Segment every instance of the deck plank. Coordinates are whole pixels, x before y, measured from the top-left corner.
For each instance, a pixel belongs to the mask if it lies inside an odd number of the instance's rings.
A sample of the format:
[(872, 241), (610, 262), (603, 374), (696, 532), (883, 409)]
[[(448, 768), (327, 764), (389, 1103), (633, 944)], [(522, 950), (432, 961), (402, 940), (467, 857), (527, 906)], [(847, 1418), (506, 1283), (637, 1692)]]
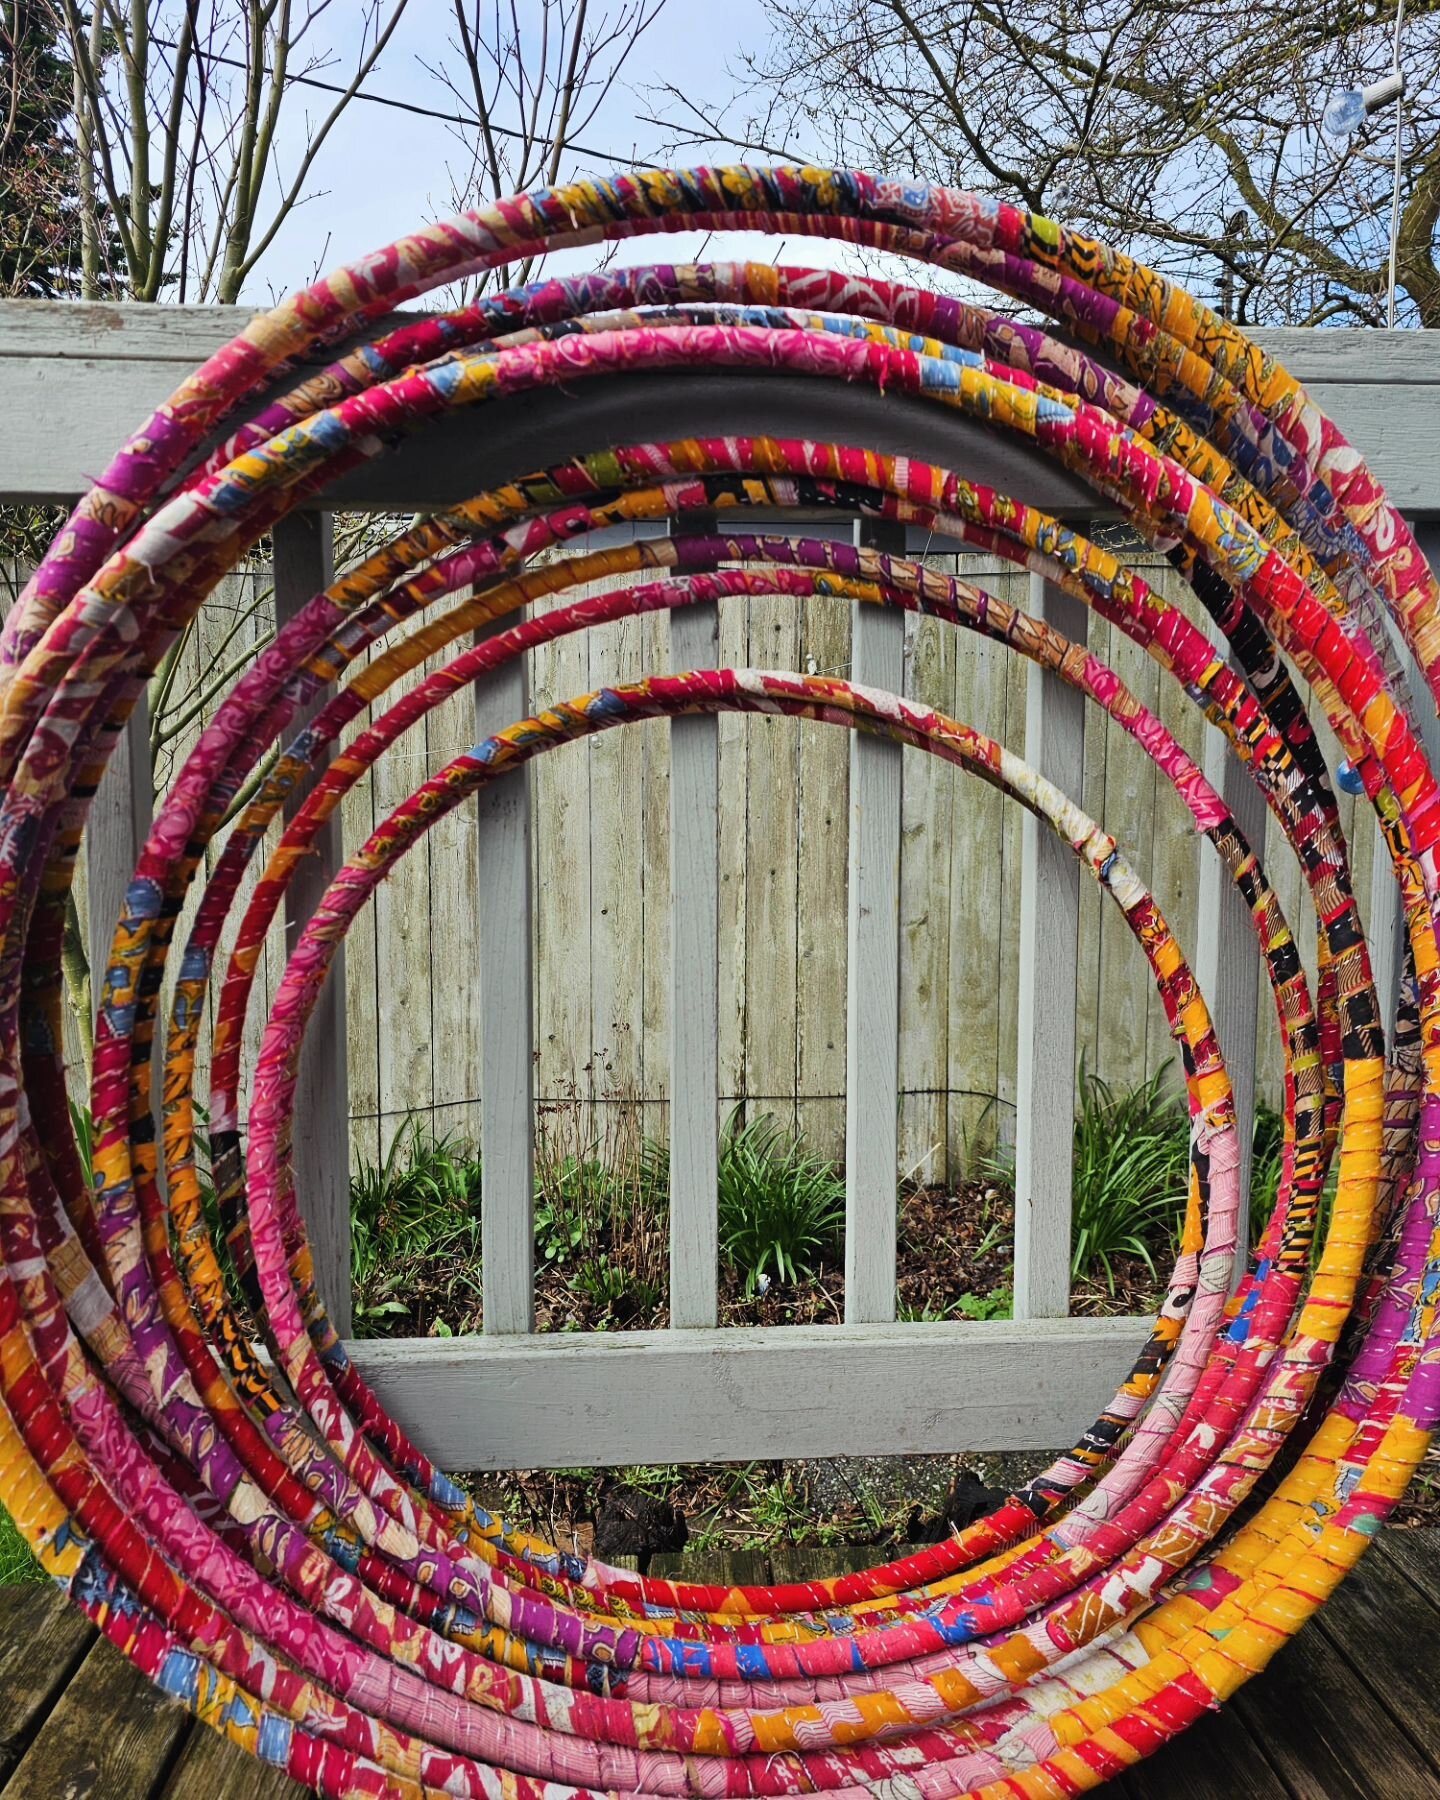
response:
[(726, 1585), (768, 1585), (772, 1578), (768, 1554), (759, 1550), (729, 1550), (717, 1548), (704, 1550), (659, 1554), (652, 1559), (651, 1574), (671, 1580)]
[(191, 1715), (177, 1702), (160, 1693), (108, 1640), (97, 1639), (0, 1793), (11, 1800), (152, 1800), (192, 1724)]
[(1104, 1791), (1129, 1800), (1241, 1800), (1299, 1800), (1271, 1764), (1255, 1735), (1232, 1706), (1199, 1720), (1177, 1740), (1126, 1773)]
[[(10, 1775), (83, 1659), (93, 1639), (93, 1626), (56, 1586), (48, 1582), (0, 1587), (0, 1782)], [(36, 1656), (36, 1646), (44, 1644), (44, 1656)]]
[(907, 1554), (908, 1549), (880, 1549), (868, 1546), (798, 1546), (790, 1545), (774, 1550), (771, 1557), (775, 1583), (779, 1584), (811, 1581), (865, 1569)]
[(1263, 1741), (1266, 1755), (1299, 1800), (1376, 1800), (1380, 1796), (1405, 1796), (1407, 1800), (1437, 1800), (1440, 1784), (1426, 1761), (1358, 1679), (1353, 1669), (1324, 1634), (1311, 1624), (1277, 1656), (1265, 1673), (1239, 1692), (1231, 1704), (1252, 1733)]
[(310, 1791), (278, 1769), (267, 1767), (247, 1752), (206, 1725), (196, 1724), (160, 1793), (159, 1800), (304, 1800)]
[[(1131, 1800), (1440, 1800), (1440, 1530), (1387, 1533), (1322, 1612), (1235, 1701), (1105, 1790)], [(0, 1588), (0, 1800), (55, 1796), (57, 1800), (304, 1800), (305, 1790), (281, 1772), (264, 1767), (161, 1696), (51, 1587)], [(872, 1547), (782, 1547), (770, 1552), (709, 1550), (655, 1558), (655, 1573), (697, 1581), (745, 1584), (804, 1580), (867, 1566), (888, 1555)]]
[[(1432, 1770), (1440, 1774), (1440, 1609), (1406, 1576), (1396, 1558), (1400, 1553), (1383, 1537), (1316, 1615), (1317, 1627), (1347, 1665), (1360, 1690), (1389, 1715), (1397, 1730), (1406, 1736)], [(1440, 1533), (1430, 1533), (1431, 1557), (1440, 1556)]]
[(1392, 1529), (1385, 1532), (1378, 1540), (1372, 1553), (1396, 1566), (1436, 1609), (1440, 1612), (1440, 1529)]

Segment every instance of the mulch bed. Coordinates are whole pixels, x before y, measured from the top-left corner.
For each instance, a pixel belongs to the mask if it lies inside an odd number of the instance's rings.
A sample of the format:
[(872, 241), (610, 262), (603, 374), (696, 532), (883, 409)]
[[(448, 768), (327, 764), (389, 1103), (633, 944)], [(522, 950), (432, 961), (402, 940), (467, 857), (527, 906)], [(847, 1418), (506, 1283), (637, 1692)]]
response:
[[(992, 1301), (1002, 1317), (1013, 1252), (1013, 1199), (1008, 1189), (986, 1181), (967, 1181), (956, 1186), (915, 1189), (902, 1196), (897, 1227), (897, 1295), (902, 1317), (962, 1316), (961, 1303)], [(743, 1275), (722, 1265), (720, 1276), (720, 1322), (725, 1325), (839, 1324), (844, 1318), (844, 1272), (841, 1260), (826, 1258), (810, 1279), (791, 1285), (773, 1282), (765, 1293), (746, 1294)], [(571, 1269), (558, 1264), (536, 1270), (537, 1329), (573, 1330), (662, 1328), (669, 1323), (667, 1304), (646, 1305), (623, 1295), (619, 1302), (599, 1303), (575, 1289)], [(1127, 1296), (1119, 1295), (1109, 1310), (1128, 1311)], [(387, 1323), (387, 1333), (405, 1334), (405, 1323)], [(423, 1289), (416, 1294), (418, 1314), (425, 1311)]]

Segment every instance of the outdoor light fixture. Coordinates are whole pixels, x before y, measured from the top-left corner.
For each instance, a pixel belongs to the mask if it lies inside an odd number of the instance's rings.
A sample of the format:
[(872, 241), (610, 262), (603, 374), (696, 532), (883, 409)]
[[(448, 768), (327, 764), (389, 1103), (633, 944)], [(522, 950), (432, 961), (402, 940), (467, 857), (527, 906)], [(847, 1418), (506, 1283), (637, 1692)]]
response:
[(1347, 142), (1366, 117), (1395, 102), (1396, 106), (1390, 215), (1387, 297), (1387, 325), (1392, 331), (1396, 325), (1396, 296), (1402, 150), (1404, 75), (1400, 67), (1400, 51), (1404, 20), (1404, 0), (1397, 0), (1392, 42), (1392, 66), (1389, 73), (1369, 85), (1338, 90), (1326, 104), (1321, 123), (1324, 134)]
[(1362, 87), (1352, 87), (1339, 90), (1332, 95), (1326, 104), (1322, 118), (1322, 127), (1330, 137), (1344, 139), (1352, 135), (1364, 119), (1403, 96), (1405, 89), (1405, 79), (1402, 71), (1396, 68), (1379, 80)]

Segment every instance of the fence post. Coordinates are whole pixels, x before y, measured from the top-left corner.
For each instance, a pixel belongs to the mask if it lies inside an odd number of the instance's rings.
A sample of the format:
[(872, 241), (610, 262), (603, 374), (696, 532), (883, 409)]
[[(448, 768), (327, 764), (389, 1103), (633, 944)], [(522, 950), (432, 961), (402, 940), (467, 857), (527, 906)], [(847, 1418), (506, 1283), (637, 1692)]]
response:
[(149, 709), (143, 692), (133, 709), (99, 784), (85, 837), (87, 916), (92, 1005), (98, 1006), (113, 935), (124, 907), (125, 895), (153, 817), (153, 796)]
[[(902, 746), (852, 731), (850, 749), (847, 1007), (845, 1310), (846, 1323), (884, 1323), (895, 1318), (898, 1147), (899, 1017), (898, 1009)], [(856, 602), (852, 607), (852, 681), (898, 695), (903, 685), (905, 621), (899, 610)], [(901, 553), (904, 548), (904, 527), (857, 520), (854, 541)]]
[[(1235, 1281), (1244, 1277), (1249, 1253), (1249, 1204), (1256, 1088), (1258, 1016), (1261, 976), (1261, 953), (1249, 911), (1214, 851), (1202, 842), (1197, 902), (1197, 939), (1193, 966), (1197, 983), (1205, 998), (1230, 1077), (1239, 1131), (1241, 1206), (1237, 1227)], [(1266, 816), (1265, 802), (1248, 766), (1237, 757), (1224, 735), (1214, 727), (1207, 729), (1203, 765), (1205, 777), (1224, 800), (1251, 849), (1263, 859)]]
[[(322, 989), (304, 1041), (294, 1105), (294, 1161), (297, 1202), (311, 1248), (318, 1290), (338, 1334), (348, 1338), (352, 1329), (348, 1060), (344, 952), (342, 945)], [(333, 580), (333, 522), (330, 513), (294, 512), (278, 522), (273, 532), (275, 617), (277, 632)], [(338, 811), (325, 823), (311, 855), (301, 859), (286, 891), (284, 909), (287, 956), (343, 860), (341, 819)], [(297, 713), (291, 734), (321, 710), (333, 691), (327, 686)], [(288, 823), (303, 802), (304, 794), (294, 794), (285, 802), (284, 815)]]
[[(487, 1334), (532, 1332), (534, 1325), (534, 1076), (530, 796), (528, 771), (524, 766), (485, 785), (476, 798), (477, 883), (476, 888), (477, 977), (481, 1027), (482, 1283), (483, 1329)], [(477, 742), (529, 715), (527, 662), (522, 656), (474, 682), (474, 714)], [(476, 641), (520, 622), (514, 612), (476, 635)]]
[[(1371, 824), (1376, 839), (1371, 874), (1369, 905), (1366, 913), (1367, 941), (1378, 1008), (1385, 1035), (1387, 1052), (1393, 1049), (1393, 1033), (1398, 1005), (1400, 981), (1404, 965), (1403, 935), (1404, 931), (1403, 913), (1393, 864), (1378, 823), (1372, 817)], [(1421, 695), (1420, 708), (1428, 704)]]
[[(713, 715), (673, 719), (670, 725), (671, 1002), (670, 1013), (670, 1320), (672, 1328), (704, 1328), (717, 1324), (718, 1052), (718, 721)], [(675, 672), (716, 667), (719, 649), (719, 607), (707, 602), (670, 611), (671, 666)], [(713, 528), (713, 518), (701, 515), (671, 523), (698, 532)]]
[[(1367, 937), (1378, 1004), (1386, 1035), (1387, 1049), (1391, 1048), (1402, 971), (1404, 967), (1404, 919), (1393, 864), (1376, 823), (1376, 847), (1372, 873)], [(1430, 763), (1440, 767), (1440, 718), (1423, 676), (1410, 649), (1397, 632), (1392, 635), (1400, 662), (1408, 679), (1414, 702), (1413, 712)], [(1440, 521), (1429, 519), (1414, 524), (1414, 535), (1432, 570), (1440, 571)]]
[[(1026, 811), (1022, 825), (1016, 1129), (1014, 1315), (1017, 1319), (1063, 1317), (1069, 1312), (1075, 1086), (1079, 892), (1079, 861), (1048, 827)], [(1071, 796), (1083, 793), (1085, 699), (1053, 673), (1032, 663), (1027, 671), (1026, 758), (1030, 766)], [(1088, 608), (1033, 573), (1029, 582), (1029, 609), (1076, 643), (1087, 641)]]

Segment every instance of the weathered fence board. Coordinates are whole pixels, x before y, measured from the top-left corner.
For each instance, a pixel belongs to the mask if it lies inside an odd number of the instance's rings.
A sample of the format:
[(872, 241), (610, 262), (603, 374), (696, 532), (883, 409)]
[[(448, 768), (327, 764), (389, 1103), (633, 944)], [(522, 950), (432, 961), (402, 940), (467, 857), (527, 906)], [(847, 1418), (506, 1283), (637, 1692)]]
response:
[[(0, 449), (0, 497), (58, 500), (80, 491), (124, 439), (204, 355), (222, 346), (252, 315), (248, 308), (218, 309), (0, 301), (0, 416), (49, 416), (64, 406), (67, 431), (13, 435)], [(1353, 441), (1364, 446), (1370, 465), (1396, 504), (1412, 513), (1440, 511), (1440, 461), (1428, 425), (1440, 376), (1440, 333), (1338, 331), (1255, 331), (1257, 342), (1273, 348)], [(558, 403), (540, 395), (518, 407), (506, 432), (475, 432), (466, 418), (450, 419), (335, 485), (334, 501), (396, 509), (442, 503), (474, 491), (500, 468), (513, 475), (517, 459), (538, 462), (579, 444), (605, 405), (592, 382)], [(892, 395), (893, 447), (929, 457), (948, 440), (954, 467), (984, 466), (995, 485), (1049, 506), (1085, 514), (1093, 504), (1082, 484), (1005, 440), (925, 404)], [(816, 384), (785, 377), (763, 379), (763, 407), (737, 382), (720, 395), (706, 377), (666, 375), (633, 389), (627, 411), (640, 438), (704, 399), (714, 432), (752, 430), (803, 431)], [(612, 441), (597, 422), (595, 443)]]
[[(719, 762), (717, 1102), (721, 1118), (739, 1099), (798, 1123), (818, 1151), (844, 1153), (848, 756), (845, 733), (783, 719), (711, 721)], [(670, 757), (665, 727), (646, 725), (609, 735), (642, 746), (624, 762), (594, 763), (605, 739), (567, 746), (532, 766), (535, 1095), (567, 1115), (579, 1137), (597, 1133), (597, 1108), (637, 1105), (640, 1129), (669, 1137)], [(1019, 964), (1020, 812), (989, 788), (918, 752), (905, 752), (900, 848), (899, 1167), (926, 1178), (954, 1177), (996, 1141), (1013, 1142)], [(481, 1134), (478, 984), (452, 976), (476, 939), (475, 811), (464, 807), (443, 820), (352, 930), (344, 956), (351, 1155), (375, 1162), (407, 1115), (471, 1143)], [(1189, 956), (1205, 954), (1196, 929), (1203, 860), (1186, 813), (1119, 727), (1087, 709), (1082, 800), (1129, 849)], [(1090, 1070), (1123, 1087), (1175, 1058), (1163, 1011), (1132, 938), (1113, 907), (1087, 879), (1080, 886), (1076, 1047)], [(906, 620), (904, 691), (1025, 751), (1025, 669), (1005, 652), (927, 619)], [(435, 711), (375, 776), (363, 779), (343, 805), (344, 852), (351, 855), (391, 803), (476, 737), (470, 706), (459, 696)], [(534, 706), (667, 660), (663, 647), (588, 645), (582, 635), (532, 657)], [(1093, 645), (1201, 758), (1208, 730), (1196, 709), (1119, 632), (1092, 617)], [(845, 675), (850, 666), (848, 605), (825, 598), (809, 607), (782, 649), (803, 668)], [(176, 686), (196, 685), (266, 577), (235, 577), (218, 590), (189, 646)], [(1314, 921), (1300, 878), (1266, 817), (1262, 853), (1310, 969), (1315, 967)], [(775, 641), (775, 605), (753, 635), (745, 601), (720, 607), (717, 661), (743, 664)], [(1363, 817), (1351, 843), (1357, 892), (1367, 924), (1391, 881)], [(1256, 1081), (1261, 1097), (1278, 1100), (1279, 1048), (1268, 985), (1257, 992)], [(250, 1063), (283, 957), (283, 920), (262, 958), (245, 1046)], [(1025, 592), (1025, 576), (970, 557), (935, 558), (1009, 599)], [(223, 654), (232, 658), (274, 628), (268, 601)], [(199, 717), (160, 752), (161, 773), (176, 767), (202, 726)], [(1332, 768), (1340, 752), (1321, 722), (1320, 737)], [(1152, 568), (1155, 584), (1179, 598), (1174, 578)], [(1356, 821), (1355, 801), (1340, 797), (1347, 831)]]
[[(846, 1323), (884, 1323), (895, 1316), (896, 1219), (895, 1182), (898, 1165), (899, 923), (903, 748), (857, 731), (850, 742), (847, 980), (845, 1307)], [(858, 603), (852, 607), (852, 681), (885, 693), (901, 692), (904, 683), (905, 621), (901, 615)], [(856, 540), (903, 553), (904, 530), (856, 525)]]
[[(480, 791), (474, 806), (476, 824), (474, 889), (477, 993), (481, 1033), (482, 1266), (484, 1327), (488, 1334), (519, 1333), (533, 1330), (534, 1172), (531, 813), (528, 774), (523, 768), (502, 776)], [(529, 712), (526, 669), (522, 659), (490, 672), (474, 684), (473, 722), (478, 743)], [(460, 943), (441, 945), (426, 992), (432, 995), (466, 983)], [(432, 870), (431, 881), (453, 879), (444, 867)]]
[[(614, 1333), (353, 1344), (355, 1362), (389, 1411), (443, 1467), (471, 1470), (535, 1466), (556, 1459), (557, 1445), (578, 1465), (712, 1460), (719, 1454), (759, 1459), (831, 1455), (840, 1439), (851, 1452), (923, 1453), (942, 1445), (1047, 1450), (1064, 1441), (1110, 1397), (1146, 1333), (1146, 1320), (1066, 1319), (1005, 1323), (790, 1327)], [(623, 1430), (617, 1425), (615, 1396), (637, 1396), (625, 1410)]]
[[(713, 1326), (717, 1323), (718, 931), (718, 732), (714, 717), (674, 720), (669, 740), (670, 790), (671, 1107), (670, 1126), (670, 1303), (672, 1324), (679, 1327)], [(675, 672), (718, 666), (719, 626), (717, 606), (706, 603), (676, 611), (670, 618), (670, 663)]]
[[(296, 1194), (312, 1249), (317, 1285), (338, 1331), (348, 1336), (351, 1328), (351, 1241), (349, 1199), (349, 1099), (347, 1065), (347, 1021), (344, 950), (342, 945), (319, 996), (307, 1028), (294, 1101)], [(333, 527), (329, 513), (299, 514), (278, 522), (274, 532), (274, 600), (277, 629), (292, 618), (333, 579)], [(341, 825), (333, 816), (321, 830), (312, 854), (302, 860), (286, 891), (284, 917), (287, 943), (293, 945), (341, 864)], [(293, 731), (319, 712), (333, 690), (326, 688), (295, 717)], [(297, 811), (302, 796), (294, 796), (286, 808), (287, 819)]]
[[(1016, 1318), (1061, 1317), (1069, 1311), (1073, 1117), (1075, 1093), (1075, 1044), (1080, 866), (1070, 845), (1040, 819), (1027, 812), (1023, 824), (1020, 912), (1019, 1036), (1017, 1046), (1014, 1303)], [(1086, 699), (1052, 672), (1032, 664), (1027, 675), (1026, 756), (1032, 769), (1064, 792), (1083, 778)], [(1076, 645), (1085, 642), (1089, 613), (1082, 603), (1031, 575), (1028, 608)]]

